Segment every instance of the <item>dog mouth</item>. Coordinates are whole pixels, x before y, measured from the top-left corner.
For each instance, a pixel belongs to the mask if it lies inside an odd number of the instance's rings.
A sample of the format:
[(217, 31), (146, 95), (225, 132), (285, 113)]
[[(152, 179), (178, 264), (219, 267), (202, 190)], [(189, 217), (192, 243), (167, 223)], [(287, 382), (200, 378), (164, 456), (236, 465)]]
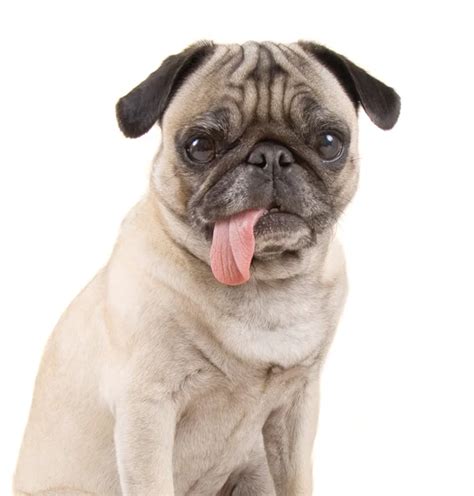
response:
[(250, 278), (250, 268), (254, 257), (259, 259), (272, 258), (286, 251), (295, 251), (310, 243), (311, 231), (304, 219), (296, 214), (284, 211), (279, 207), (274, 205), (267, 208), (248, 209), (218, 220), (214, 223), (210, 254), (211, 268), (215, 278), (221, 283), (232, 286), (246, 283)]
[(280, 230), (282, 235), (286, 232), (291, 232), (295, 227), (295, 222), (305, 223), (304, 221), (299, 215), (289, 212), (283, 210), (279, 207), (274, 207), (266, 211), (258, 220), (254, 228), (254, 232), (257, 238), (271, 233), (277, 234)]
[(271, 214), (274, 213), (284, 213), (286, 212), (282, 212), (281, 208), (277, 206), (275, 206), (268, 209), (265, 215)]

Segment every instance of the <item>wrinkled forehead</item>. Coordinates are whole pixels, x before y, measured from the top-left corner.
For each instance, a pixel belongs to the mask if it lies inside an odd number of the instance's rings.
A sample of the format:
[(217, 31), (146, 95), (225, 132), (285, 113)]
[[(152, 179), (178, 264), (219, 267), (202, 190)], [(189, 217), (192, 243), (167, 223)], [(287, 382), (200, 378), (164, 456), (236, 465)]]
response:
[(332, 73), (308, 54), (297, 44), (286, 45), (269, 42), (248, 42), (242, 45), (219, 45), (208, 61), (191, 76), (177, 93), (164, 117), (163, 124), (164, 129), (178, 129), (195, 119), (200, 119), (211, 111), (221, 112), (224, 108), (231, 125), (234, 129), (247, 127), (251, 122), (268, 123), (293, 123), (310, 107), (318, 110), (321, 115), (326, 115), (329, 120), (334, 119), (342, 121), (351, 128), (356, 125), (357, 115), (353, 104)]

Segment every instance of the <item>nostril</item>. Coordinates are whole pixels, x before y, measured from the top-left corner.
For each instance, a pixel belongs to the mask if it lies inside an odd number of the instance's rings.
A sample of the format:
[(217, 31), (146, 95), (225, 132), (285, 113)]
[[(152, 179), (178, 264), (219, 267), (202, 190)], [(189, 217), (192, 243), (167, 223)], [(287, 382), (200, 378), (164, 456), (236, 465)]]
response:
[(262, 151), (256, 150), (250, 154), (247, 160), (247, 163), (251, 165), (255, 165), (263, 168), (267, 166), (267, 158), (265, 155)]
[(278, 154), (278, 162), (280, 166), (284, 167), (289, 166), (294, 163), (294, 159), (293, 156), (290, 151), (284, 150), (280, 150)]

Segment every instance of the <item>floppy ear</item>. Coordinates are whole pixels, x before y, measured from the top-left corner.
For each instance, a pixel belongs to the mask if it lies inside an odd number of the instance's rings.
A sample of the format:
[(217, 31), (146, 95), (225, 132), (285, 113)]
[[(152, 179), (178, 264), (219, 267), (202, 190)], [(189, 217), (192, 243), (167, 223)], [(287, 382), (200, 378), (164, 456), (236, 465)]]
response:
[(203, 63), (206, 58), (214, 51), (214, 45), (210, 42), (200, 42), (189, 47), (179, 54), (172, 55), (165, 60), (158, 69), (149, 75), (145, 80), (117, 102), (116, 107), (116, 113), (119, 126), (126, 137), (135, 138), (141, 136), (150, 130), (153, 125), (157, 122), (161, 123), (162, 117), (172, 98), (186, 78)]
[(334, 74), (356, 106), (360, 103), (371, 120), (379, 127), (385, 130), (391, 129), (397, 121), (399, 116), (401, 103), (400, 98), (393, 88), (387, 86), (383, 83), (371, 76), (366, 72), (343, 56), (323, 46), (310, 42), (301, 41), (299, 43), (305, 51), (309, 53)]

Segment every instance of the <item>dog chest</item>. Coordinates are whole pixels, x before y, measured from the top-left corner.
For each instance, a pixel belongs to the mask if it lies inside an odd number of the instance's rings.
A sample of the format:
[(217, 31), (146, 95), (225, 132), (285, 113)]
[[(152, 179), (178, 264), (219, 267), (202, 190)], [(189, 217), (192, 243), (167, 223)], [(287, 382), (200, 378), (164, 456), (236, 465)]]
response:
[(256, 449), (262, 449), (262, 428), (270, 412), (279, 406), (281, 402), (289, 399), (304, 383), (307, 370), (302, 368), (284, 370), (277, 366), (270, 366), (258, 378), (250, 376), (234, 382), (231, 378), (214, 377), (215, 382), (207, 381), (207, 386), (196, 389), (185, 407), (177, 424), (174, 451), (174, 465), (177, 494), (216, 494), (233, 471), (243, 464)]

